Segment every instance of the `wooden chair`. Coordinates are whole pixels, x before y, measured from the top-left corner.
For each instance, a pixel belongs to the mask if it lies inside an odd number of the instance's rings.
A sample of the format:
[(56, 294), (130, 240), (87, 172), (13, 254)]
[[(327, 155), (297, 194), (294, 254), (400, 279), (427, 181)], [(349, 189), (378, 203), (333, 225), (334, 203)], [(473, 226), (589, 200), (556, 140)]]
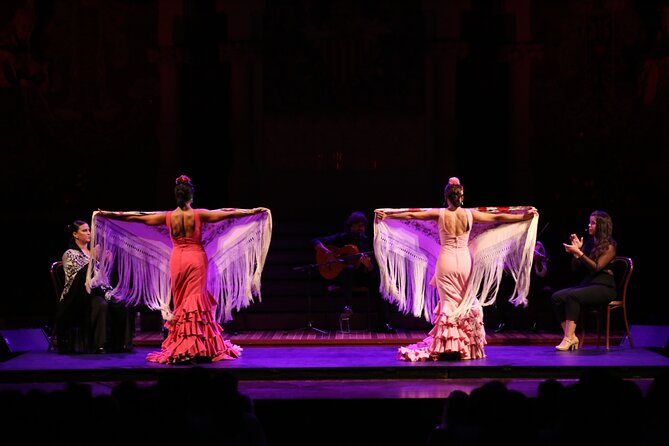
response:
[[(610, 350), (610, 335), (611, 313), (613, 310), (622, 309), (626, 333), (631, 347), (634, 347), (629, 325), (627, 311), (627, 298), (628, 286), (634, 267), (632, 259), (624, 256), (616, 256), (612, 262), (613, 271), (617, 287), (617, 298), (605, 305), (594, 306), (588, 308), (583, 312), (594, 314), (596, 319), (597, 339), (597, 348), (599, 348), (601, 335), (601, 320), (604, 314), (606, 314), (606, 329), (605, 333), (606, 349)], [(580, 322), (581, 328), (581, 336), (580, 340), (581, 346), (584, 345), (585, 337), (585, 333), (584, 314), (582, 313)]]
[[(50, 267), (50, 274), (53, 290), (55, 295), (56, 303), (60, 300), (64, 285), (64, 280), (63, 261), (54, 261)], [(57, 339), (57, 324), (54, 319), (52, 330), (49, 339), (47, 350), (49, 352), (53, 349)]]

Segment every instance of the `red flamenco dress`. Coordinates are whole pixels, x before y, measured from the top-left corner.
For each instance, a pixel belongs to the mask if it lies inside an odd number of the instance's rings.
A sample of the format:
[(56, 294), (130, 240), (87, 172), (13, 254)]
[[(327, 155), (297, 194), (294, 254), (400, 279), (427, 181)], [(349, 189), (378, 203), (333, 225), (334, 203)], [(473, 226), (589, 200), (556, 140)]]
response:
[(222, 329), (215, 317), (216, 301), (207, 289), (208, 259), (201, 242), (201, 224), (199, 212), (195, 209), (195, 230), (191, 237), (172, 238), (171, 221), (171, 212), (167, 212), (166, 223), (173, 245), (170, 261), (171, 287), (173, 300), (173, 317), (164, 324), (168, 331), (168, 337), (163, 341), (161, 351), (148, 353), (147, 361), (161, 363), (181, 363), (193, 360), (216, 361), (227, 359), (235, 359), (241, 356), (242, 348), (223, 338)]

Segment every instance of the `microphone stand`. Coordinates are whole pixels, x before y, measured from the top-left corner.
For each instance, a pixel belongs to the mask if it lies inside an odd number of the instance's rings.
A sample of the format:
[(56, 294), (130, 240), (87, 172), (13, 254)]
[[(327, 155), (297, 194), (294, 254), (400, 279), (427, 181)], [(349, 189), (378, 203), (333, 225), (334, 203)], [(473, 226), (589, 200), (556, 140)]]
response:
[[(292, 330), (287, 330), (283, 333), (288, 333), (288, 331), (302, 331), (307, 330), (316, 332), (323, 335), (327, 335), (329, 333), (327, 331), (317, 327), (313, 325), (312, 316), (312, 297), (310, 291), (307, 296), (307, 322), (306, 326)], [(297, 271), (301, 271), (311, 278), (312, 272), (323, 264), (310, 264), (306, 265), (292, 268), (292, 270)], [(332, 261), (327, 263), (333, 263)]]

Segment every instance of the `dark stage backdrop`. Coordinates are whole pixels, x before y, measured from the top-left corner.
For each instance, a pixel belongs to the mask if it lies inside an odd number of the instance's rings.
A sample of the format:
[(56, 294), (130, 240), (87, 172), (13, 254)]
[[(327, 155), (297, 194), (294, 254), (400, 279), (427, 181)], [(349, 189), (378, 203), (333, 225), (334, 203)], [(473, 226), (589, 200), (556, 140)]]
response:
[(660, 260), (664, 228), (656, 216), (667, 201), (666, 170), (669, 136), (669, 3), (664, 0), (554, 0), (500, 1), (336, 0), (324, 2), (301, 0), (163, 0), (123, 1), (12, 0), (0, 2), (0, 162), (3, 206), (2, 227), (6, 256), (0, 298), (0, 324), (32, 326), (50, 319), (54, 305), (47, 268), (65, 249), (67, 222), (89, 218), (93, 210), (155, 210), (173, 207), (172, 180), (182, 172), (192, 176), (197, 188), (195, 206), (207, 208), (268, 206), (273, 211), (277, 236), (287, 227), (332, 229), (356, 208), (371, 214), (376, 207), (441, 206), (443, 186), (450, 176), (458, 175), (466, 187), (466, 206), (534, 205), (541, 211), (541, 238), (548, 250), (560, 284), (569, 283), (568, 260), (560, 246), (571, 232), (584, 233), (590, 211), (601, 208), (612, 215), (620, 253), (635, 258), (630, 319), (639, 323), (668, 324), (669, 305), (658, 280), (665, 275)]

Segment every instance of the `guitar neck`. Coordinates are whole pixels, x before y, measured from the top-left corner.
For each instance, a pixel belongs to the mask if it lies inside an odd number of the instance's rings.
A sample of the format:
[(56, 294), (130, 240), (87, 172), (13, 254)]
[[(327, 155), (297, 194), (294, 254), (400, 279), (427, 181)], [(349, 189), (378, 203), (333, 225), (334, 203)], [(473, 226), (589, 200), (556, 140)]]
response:
[(338, 259), (353, 259), (360, 256), (373, 253), (373, 251), (364, 251), (366, 252), (361, 252), (354, 254), (338, 256)]

